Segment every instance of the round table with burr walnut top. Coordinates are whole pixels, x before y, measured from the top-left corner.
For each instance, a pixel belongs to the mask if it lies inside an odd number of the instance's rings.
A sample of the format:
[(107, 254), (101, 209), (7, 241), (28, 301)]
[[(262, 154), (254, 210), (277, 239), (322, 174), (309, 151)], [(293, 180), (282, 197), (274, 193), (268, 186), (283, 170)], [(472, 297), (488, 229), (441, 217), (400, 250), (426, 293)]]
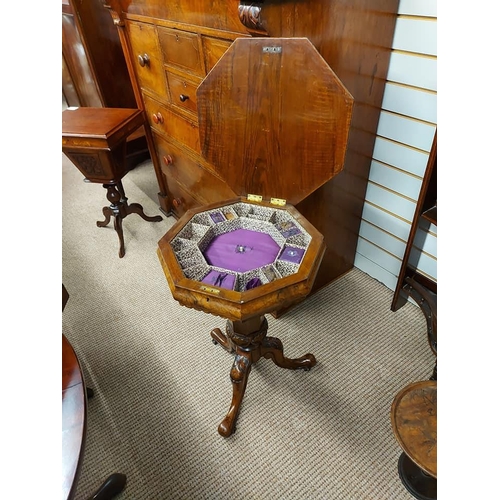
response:
[(401, 481), (410, 493), (420, 500), (435, 500), (437, 496), (437, 381), (430, 380), (412, 383), (403, 388), (394, 398), (391, 409), (391, 421), (394, 434), (403, 451), (398, 462), (398, 470)]

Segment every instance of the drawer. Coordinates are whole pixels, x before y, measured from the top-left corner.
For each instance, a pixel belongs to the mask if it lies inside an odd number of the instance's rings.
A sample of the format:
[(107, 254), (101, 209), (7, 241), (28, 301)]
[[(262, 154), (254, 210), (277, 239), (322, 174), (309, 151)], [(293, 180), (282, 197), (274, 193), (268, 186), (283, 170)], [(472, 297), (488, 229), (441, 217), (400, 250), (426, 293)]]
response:
[(196, 120), (198, 119), (197, 114), (197, 107), (196, 90), (199, 84), (181, 76), (167, 71), (166, 73), (172, 104), (193, 114)]
[(162, 27), (158, 27), (158, 37), (165, 64), (176, 67), (180, 69), (201, 77), (205, 76), (205, 68), (203, 59), (201, 55), (201, 42), (200, 35), (179, 30)]
[(148, 96), (143, 96), (148, 121), (152, 129), (167, 137), (171, 137), (190, 148), (198, 154), (200, 154), (200, 148), (199, 131), (198, 127), (195, 123), (184, 118), (178, 115), (163, 105)]
[(203, 48), (206, 71), (209, 72), (214, 66), (230, 46), (233, 41), (203, 36), (202, 37), (202, 44)]
[(154, 134), (155, 143), (161, 166), (162, 171), (169, 183), (172, 178), (183, 186), (190, 194), (202, 204), (207, 204), (237, 197), (233, 191), (224, 181), (208, 170), (199, 162), (187, 155), (180, 147), (173, 144)]
[(161, 54), (159, 47), (156, 30), (155, 26), (143, 23), (128, 21), (127, 26), (131, 46), (132, 58), (136, 75), (141, 87), (149, 90), (157, 94), (163, 98), (168, 98), (165, 78)]
[(176, 214), (177, 217), (181, 217), (187, 210), (201, 206), (202, 204), (192, 197), (190, 193), (175, 180), (171, 178), (167, 178), (168, 194), (170, 198), (172, 211)]

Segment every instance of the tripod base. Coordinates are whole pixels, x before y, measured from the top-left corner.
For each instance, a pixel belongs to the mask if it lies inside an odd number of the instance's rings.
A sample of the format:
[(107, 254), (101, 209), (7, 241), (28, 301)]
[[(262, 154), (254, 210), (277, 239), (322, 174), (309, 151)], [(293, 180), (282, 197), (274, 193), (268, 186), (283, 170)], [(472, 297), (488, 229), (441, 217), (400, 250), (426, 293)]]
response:
[(233, 395), (229, 411), (218, 427), (218, 433), (225, 437), (230, 436), (235, 430), (235, 425), (245, 391), (252, 365), (262, 357), (270, 359), (279, 367), (293, 370), (300, 369), (308, 371), (317, 363), (313, 354), (307, 354), (299, 358), (291, 359), (284, 356), (282, 341), (275, 337), (267, 337), (268, 321), (263, 317), (256, 317), (245, 321), (237, 322), (227, 321), (225, 336), (220, 329), (216, 328), (211, 331), (212, 340), (214, 344), (218, 344), (231, 353), (235, 353), (235, 357), (230, 374), (233, 390)]
[(122, 225), (123, 219), (129, 215), (135, 213), (145, 220), (151, 222), (158, 222), (164, 219), (160, 216), (149, 216), (145, 215), (143, 208), (140, 204), (136, 203), (128, 204), (121, 180), (115, 183), (103, 184), (103, 187), (107, 189), (107, 199), (110, 201), (111, 205), (102, 209), (105, 220), (96, 222), (98, 227), (104, 227), (108, 225), (112, 217), (114, 217), (114, 228), (118, 235), (120, 244), (119, 257), (122, 258), (125, 254), (125, 249)]

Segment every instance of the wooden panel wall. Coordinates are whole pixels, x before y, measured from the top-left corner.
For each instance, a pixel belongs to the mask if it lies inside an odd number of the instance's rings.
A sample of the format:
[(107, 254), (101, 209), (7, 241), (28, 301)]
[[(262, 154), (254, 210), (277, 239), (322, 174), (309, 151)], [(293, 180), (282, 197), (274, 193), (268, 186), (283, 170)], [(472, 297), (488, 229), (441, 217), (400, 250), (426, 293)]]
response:
[[(383, 283), (393, 291), (395, 288), (430, 149), (432, 144), (437, 121), (437, 0), (401, 0), (399, 8), (388, 74), (373, 156), (356, 253), (355, 266)], [(422, 250), (417, 262), (409, 261), (432, 280), (437, 280), (437, 226), (431, 225), (428, 231), (418, 230), (415, 240), (415, 246)]]

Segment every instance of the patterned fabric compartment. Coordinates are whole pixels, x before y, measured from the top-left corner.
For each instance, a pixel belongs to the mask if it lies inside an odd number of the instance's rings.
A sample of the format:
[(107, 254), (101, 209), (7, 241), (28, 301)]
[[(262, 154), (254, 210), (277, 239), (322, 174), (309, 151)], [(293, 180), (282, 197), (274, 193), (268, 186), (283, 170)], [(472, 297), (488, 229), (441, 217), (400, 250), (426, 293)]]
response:
[(206, 264), (205, 260), (199, 248), (193, 245), (193, 247), (177, 254), (176, 253), (176, 257), (178, 261), (181, 268), (184, 269), (189, 267), (193, 267), (193, 266)]
[(195, 281), (200, 281), (204, 278), (203, 277), (207, 275), (210, 270), (210, 268), (207, 264), (201, 265), (203, 264), (200, 264), (183, 270), (184, 274), (186, 277)]
[(171, 243), (173, 249), (176, 254), (178, 253), (194, 247), (197, 245), (194, 241), (188, 239), (177, 237), (176, 237)]
[[(249, 287), (259, 286), (296, 273), (311, 241), (311, 237), (297, 221), (285, 210), (279, 208), (261, 207), (249, 203), (239, 202), (234, 204), (197, 214), (192, 219), (177, 235), (171, 243), (177, 259), (186, 277), (211, 285), (243, 292)], [(216, 237), (239, 229), (243, 229), (269, 235), (280, 248), (274, 263), (262, 267), (240, 272), (220, 267), (221, 261), (214, 265), (210, 265), (204, 255), (211, 241)]]

